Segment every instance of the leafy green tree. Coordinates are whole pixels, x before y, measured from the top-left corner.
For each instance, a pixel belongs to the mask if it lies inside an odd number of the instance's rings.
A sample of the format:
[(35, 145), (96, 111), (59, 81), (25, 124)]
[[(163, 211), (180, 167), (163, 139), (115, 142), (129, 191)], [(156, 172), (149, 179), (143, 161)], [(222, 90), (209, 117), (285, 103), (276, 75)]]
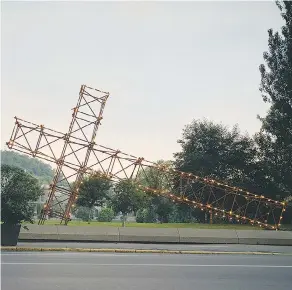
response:
[[(147, 220), (148, 223), (157, 219), (153, 217), (156, 215), (158, 220), (161, 222), (166, 223), (168, 222), (172, 213), (174, 209), (174, 205), (169, 199), (159, 196), (148, 196), (147, 201), (146, 207), (144, 213), (144, 220)], [(155, 168), (147, 168), (138, 175), (137, 180), (141, 185), (155, 189), (164, 190), (171, 190), (171, 185), (169, 180), (164, 173)], [(166, 161), (160, 160), (156, 163), (161, 166), (163, 165), (167, 167), (172, 165), (172, 161)], [(137, 219), (141, 220), (142, 216)], [(141, 211), (140, 215), (143, 213)]]
[(136, 213), (136, 222), (139, 223), (144, 223), (145, 221), (145, 213), (147, 209), (144, 209), (143, 208), (139, 209)]
[(96, 174), (85, 178), (79, 189), (79, 195), (76, 204), (78, 205), (76, 206), (81, 206), (91, 208), (94, 206), (102, 206), (109, 198), (109, 191), (111, 187), (111, 181), (100, 174)]
[(33, 223), (34, 209), (34, 205), (30, 202), (35, 202), (43, 192), (37, 179), (32, 176), (21, 169), (13, 166), (5, 165), (1, 165), (1, 221), (8, 224), (18, 224), (24, 221), (28, 221)]
[(151, 204), (146, 208), (142, 208), (137, 211), (136, 216), (136, 222), (139, 223), (151, 223), (156, 222), (157, 216), (156, 212), (155, 212), (154, 208)]
[(177, 141), (181, 146), (181, 152), (174, 154), (175, 158), (175, 165), (178, 170), (188, 172), (202, 176), (208, 176), (217, 179), (226, 181), (235, 185), (244, 185), (249, 174), (254, 168), (256, 161), (256, 150), (254, 142), (249, 136), (241, 134), (237, 126), (235, 126), (230, 130), (225, 126), (210, 121), (202, 120), (204, 121), (195, 120), (189, 125), (187, 125), (183, 131), (182, 139)]
[(145, 195), (142, 191), (137, 189), (133, 181), (129, 180), (121, 180), (121, 181), (117, 183), (114, 189), (115, 194), (113, 196), (111, 200), (111, 205), (116, 214), (117, 213), (121, 212), (123, 217), (122, 223), (125, 227), (126, 215), (132, 212), (136, 212), (139, 208), (142, 208), (145, 203), (146, 196)]
[(153, 197), (152, 201), (155, 207), (155, 213), (157, 214), (159, 222), (164, 223), (168, 223), (174, 210), (175, 206), (168, 198), (156, 196), (157, 197)]
[(74, 208), (74, 213), (76, 217), (77, 218), (83, 220), (81, 221), (85, 221), (89, 223), (92, 219), (93, 218), (93, 214), (91, 208), (86, 207), (82, 206), (78, 206), (78, 208), (77, 206), (75, 210)]
[(111, 222), (115, 216), (115, 215), (114, 211), (110, 208), (103, 208), (99, 211), (98, 216), (98, 221), (101, 222)]
[(200, 209), (191, 208), (190, 206), (183, 204), (176, 204), (171, 216), (170, 217), (170, 222), (188, 223), (192, 222), (196, 222), (200, 216), (203, 218), (205, 218), (204, 217), (201, 212)]
[[(202, 120), (204, 121), (194, 120), (191, 124), (186, 126), (183, 132), (182, 138), (178, 142), (181, 146), (181, 152), (175, 154), (175, 166), (178, 170), (192, 173), (200, 176), (213, 178), (235, 186), (239, 186), (251, 191), (257, 191), (256, 183), (254, 177), (257, 167), (257, 160), (255, 143), (249, 136), (241, 134), (237, 126), (229, 129), (225, 126), (210, 121)], [(182, 207), (177, 208), (177, 214), (180, 220), (183, 220), (183, 216), (190, 221), (194, 218), (202, 222), (208, 220), (208, 215), (203, 211), (190, 208)]]
[(282, 198), (291, 195), (292, 189), (292, 1), (275, 1), (281, 12), (284, 23), (281, 33), (275, 32), (271, 29), (268, 30), (268, 52), (264, 52), (263, 56), (265, 64), (260, 65), (261, 81), (260, 89), (264, 102), (271, 104), (269, 110), (265, 117), (259, 118), (262, 122), (261, 132), (257, 134), (256, 140), (259, 147), (261, 167), (266, 178), (266, 182), (273, 185), (274, 192)]
[[(164, 173), (163, 173), (157, 169), (152, 167), (149, 167), (140, 172), (137, 177), (138, 183), (144, 186), (145, 186), (158, 189), (169, 189), (169, 181), (166, 177)], [(156, 162), (158, 166), (163, 166), (168, 167), (172, 165), (172, 161), (168, 161), (160, 160)]]

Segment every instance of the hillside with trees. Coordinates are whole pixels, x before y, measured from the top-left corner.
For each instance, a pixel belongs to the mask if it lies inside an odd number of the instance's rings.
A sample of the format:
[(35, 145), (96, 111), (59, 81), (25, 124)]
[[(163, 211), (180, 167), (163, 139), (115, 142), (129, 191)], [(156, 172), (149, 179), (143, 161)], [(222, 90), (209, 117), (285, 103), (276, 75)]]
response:
[(6, 151), (1, 151), (1, 164), (3, 164), (13, 166), (20, 168), (24, 170), (28, 173), (36, 177), (40, 182), (45, 184), (49, 184), (53, 178), (54, 174), (54, 172), (51, 166), (35, 158), (34, 158), (11, 151), (8, 151), (4, 150)]

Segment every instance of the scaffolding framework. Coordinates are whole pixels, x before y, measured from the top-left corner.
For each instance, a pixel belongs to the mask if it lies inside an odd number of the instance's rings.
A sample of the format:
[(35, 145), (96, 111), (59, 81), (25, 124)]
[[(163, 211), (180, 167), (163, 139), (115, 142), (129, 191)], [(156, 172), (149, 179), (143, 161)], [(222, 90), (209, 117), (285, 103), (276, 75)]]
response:
[[(278, 229), (286, 206), (285, 202), (276, 201), (261, 195), (254, 194), (245, 190), (208, 178), (198, 176), (191, 173), (181, 172), (163, 164), (158, 164), (148, 161), (141, 157), (137, 157), (94, 143), (101, 122), (104, 109), (109, 93), (105, 92), (82, 85), (79, 94), (77, 105), (73, 109), (72, 120), (67, 134), (39, 125), (15, 117), (15, 125), (10, 140), (7, 144), (9, 148), (56, 164), (57, 168), (50, 189), (49, 196), (38, 224), (44, 224), (47, 215), (54, 207), (54, 216), (60, 218), (60, 222), (65, 224), (69, 223), (71, 210), (78, 198), (78, 191), (84, 176), (98, 173), (114, 182), (125, 179), (132, 180), (138, 189), (150, 194), (167, 198), (176, 203), (182, 203), (192, 207), (199, 208), (204, 211), (242, 223), (248, 223), (270, 229)], [(159, 179), (161, 184), (155, 188), (148, 187), (141, 184), (140, 180), (150, 181), (149, 168)]]

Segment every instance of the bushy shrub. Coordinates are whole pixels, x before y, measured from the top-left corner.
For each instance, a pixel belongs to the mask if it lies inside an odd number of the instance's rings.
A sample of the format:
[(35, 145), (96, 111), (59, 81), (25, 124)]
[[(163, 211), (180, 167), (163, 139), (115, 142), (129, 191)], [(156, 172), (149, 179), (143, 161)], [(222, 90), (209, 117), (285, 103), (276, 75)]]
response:
[(39, 183), (37, 179), (32, 176), (21, 169), (13, 166), (7, 165), (1, 165), (1, 222), (8, 224), (18, 224), (24, 221), (28, 221), (32, 223), (34, 214), (34, 205), (31, 203), (36, 201), (42, 193), (42, 190)]
[(147, 208), (145, 209), (139, 209), (136, 214), (136, 222), (139, 223), (151, 223), (156, 222), (156, 215), (153, 208)]
[(99, 211), (98, 216), (98, 221), (101, 222), (111, 222), (115, 216), (114, 211), (110, 208), (103, 208)]

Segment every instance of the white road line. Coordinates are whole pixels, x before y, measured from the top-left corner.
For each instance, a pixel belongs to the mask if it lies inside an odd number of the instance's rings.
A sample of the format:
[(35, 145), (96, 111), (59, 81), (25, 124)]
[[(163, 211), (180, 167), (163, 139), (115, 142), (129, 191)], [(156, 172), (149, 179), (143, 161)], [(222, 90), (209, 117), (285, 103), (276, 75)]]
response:
[(45, 262), (41, 263), (37, 262), (3, 262), (0, 264), (5, 265), (37, 265), (35, 266), (43, 265), (47, 266), (51, 265), (54, 266), (58, 265), (71, 266), (107, 266), (128, 267), (126, 266), (133, 267), (131, 266), (136, 267), (140, 266), (145, 267), (231, 267), (256, 268), (292, 268), (292, 265), (237, 265), (228, 265), (224, 264), (220, 265), (216, 264), (165, 264), (115, 264), (109, 263), (105, 264), (91, 263), (55, 263)]
[[(75, 256), (81, 256), (85, 255), (89, 257), (93, 257), (93, 258), (98, 256), (103, 257), (141, 257), (141, 254), (129, 253), (108, 253), (88, 252), (21, 252), (15, 253), (17, 252), (13, 252), (9, 253), (1, 253), (1, 256), (14, 256), (12, 257), (19, 256), (45, 256), (49, 257), (56, 256), (65, 256), (69, 257), (74, 255)], [(155, 254), (150, 253), (146, 253), (145, 255), (143, 252), (143, 257), (146, 256), (151, 256), (159, 254), (160, 253), (153, 253)]]
[[(189, 245), (184, 249), (180, 248), (180, 250), (187, 250), (190, 248), (207, 248), (226, 248), (231, 246), (229, 245), (220, 245), (214, 244), (216, 245), (209, 244), (205, 245), (200, 244), (196, 245)], [(21, 247), (34, 247), (36, 246), (43, 247), (43, 244), (33, 243), (35, 244), (18, 243), (18, 246)], [(149, 247), (143, 248), (138, 248), (141, 249), (147, 249), (154, 250), (158, 249), (169, 250), (177, 250), (177, 248), (165, 248), (158, 246), (158, 248), (155, 248), (155, 244), (153, 248), (147, 248)], [(76, 247), (76, 245), (81, 245), (79, 244), (66, 244), (62, 245), (62, 247), (66, 247), (66, 245), (69, 247)], [(59, 246), (62, 244), (57, 244), (48, 244), (52, 247)], [(123, 247), (121, 248), (125, 249), (131, 248), (131, 245), (126, 245), (129, 247)], [(107, 248), (107, 245), (101, 244), (101, 247)], [(90, 248), (91, 244), (87, 244), (89, 245), (85, 248)], [(122, 245), (120, 244), (115, 244), (118, 245)], [(234, 246), (237, 247), (237, 245)]]

